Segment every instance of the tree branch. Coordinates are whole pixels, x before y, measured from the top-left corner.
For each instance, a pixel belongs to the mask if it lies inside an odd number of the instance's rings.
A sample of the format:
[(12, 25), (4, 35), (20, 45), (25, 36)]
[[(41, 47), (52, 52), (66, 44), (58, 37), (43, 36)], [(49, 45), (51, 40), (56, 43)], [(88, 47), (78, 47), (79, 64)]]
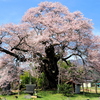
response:
[(28, 50), (21, 49), (16, 47), (14, 47), (10, 50), (12, 51), (13, 49), (25, 52), (28, 52)]
[(10, 55), (16, 58), (22, 62), (25, 62), (26, 60), (25, 56), (21, 57), (16, 54), (9, 51), (1, 47), (0, 46), (0, 51)]

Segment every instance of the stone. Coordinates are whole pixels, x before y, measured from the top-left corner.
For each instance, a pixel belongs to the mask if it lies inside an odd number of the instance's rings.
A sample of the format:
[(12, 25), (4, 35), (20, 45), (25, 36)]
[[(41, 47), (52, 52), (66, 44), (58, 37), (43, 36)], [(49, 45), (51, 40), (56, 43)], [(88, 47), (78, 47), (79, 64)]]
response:
[(31, 99), (31, 95), (25, 95), (24, 98), (29, 99)]
[(27, 84), (26, 86), (26, 90), (23, 92), (28, 93), (29, 93), (33, 94), (34, 92), (34, 90), (36, 86), (35, 84)]

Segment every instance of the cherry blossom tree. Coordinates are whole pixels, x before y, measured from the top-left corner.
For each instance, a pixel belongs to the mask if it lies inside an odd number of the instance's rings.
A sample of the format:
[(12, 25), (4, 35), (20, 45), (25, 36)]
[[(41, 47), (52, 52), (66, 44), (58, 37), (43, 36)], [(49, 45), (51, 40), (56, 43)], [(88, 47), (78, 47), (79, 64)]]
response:
[(99, 58), (100, 56), (97, 57), (98, 60), (94, 59), (92, 55), (96, 56), (100, 54), (99, 51), (100, 39), (99, 37), (95, 37), (92, 32), (92, 25), (91, 20), (84, 17), (82, 13), (78, 11), (72, 12), (69, 11), (67, 7), (57, 2), (54, 3), (50, 2), (42, 2), (37, 6), (39, 7), (30, 8), (25, 14), (22, 19), (21, 23), (17, 25), (9, 23), (11, 24), (2, 25), (0, 28), (0, 51), (10, 55), (14, 57), (18, 60), (22, 62), (29, 61), (33, 61), (38, 64), (38, 69), (39, 67), (40, 72), (44, 72), (46, 77), (48, 81), (47, 87), (52, 88), (53, 88), (57, 87), (58, 75), (59, 72), (57, 62), (61, 59), (67, 63), (65, 64), (69, 64), (67, 62), (68, 59), (74, 57), (72, 56), (76, 56), (82, 59), (84, 65), (86, 61), (92, 62), (94, 65), (94, 60), (98, 65)]
[[(4, 88), (2, 89), (6, 88), (8, 91), (11, 87), (11, 85), (10, 87), (11, 83), (13, 83), (15, 81), (19, 81), (20, 80), (19, 77), (20, 73), (21, 75), (22, 70), (23, 69), (19, 67), (14, 64), (11, 56), (7, 55), (4, 55), (4, 57), (1, 57), (0, 60), (0, 88)], [(9, 88), (9, 89), (6, 87), (10, 86)]]

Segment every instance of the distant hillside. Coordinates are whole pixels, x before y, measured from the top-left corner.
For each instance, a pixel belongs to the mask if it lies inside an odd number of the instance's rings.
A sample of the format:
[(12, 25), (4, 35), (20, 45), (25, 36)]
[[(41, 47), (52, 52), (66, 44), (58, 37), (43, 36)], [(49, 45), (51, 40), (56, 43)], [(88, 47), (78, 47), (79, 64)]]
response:
[(71, 62), (72, 63), (77, 66), (79, 66), (77, 67), (83, 66), (83, 61), (80, 59), (76, 59), (78, 60), (70, 60)]

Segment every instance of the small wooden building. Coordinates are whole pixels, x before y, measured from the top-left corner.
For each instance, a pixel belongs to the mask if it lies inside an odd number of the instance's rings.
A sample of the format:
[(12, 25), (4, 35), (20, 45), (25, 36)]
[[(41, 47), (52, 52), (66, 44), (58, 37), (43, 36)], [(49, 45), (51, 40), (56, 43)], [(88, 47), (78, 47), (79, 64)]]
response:
[(75, 81), (71, 80), (65, 83), (72, 85), (73, 89), (73, 93), (77, 93), (76, 94), (80, 93), (80, 89), (81, 83), (80, 83), (77, 81)]

